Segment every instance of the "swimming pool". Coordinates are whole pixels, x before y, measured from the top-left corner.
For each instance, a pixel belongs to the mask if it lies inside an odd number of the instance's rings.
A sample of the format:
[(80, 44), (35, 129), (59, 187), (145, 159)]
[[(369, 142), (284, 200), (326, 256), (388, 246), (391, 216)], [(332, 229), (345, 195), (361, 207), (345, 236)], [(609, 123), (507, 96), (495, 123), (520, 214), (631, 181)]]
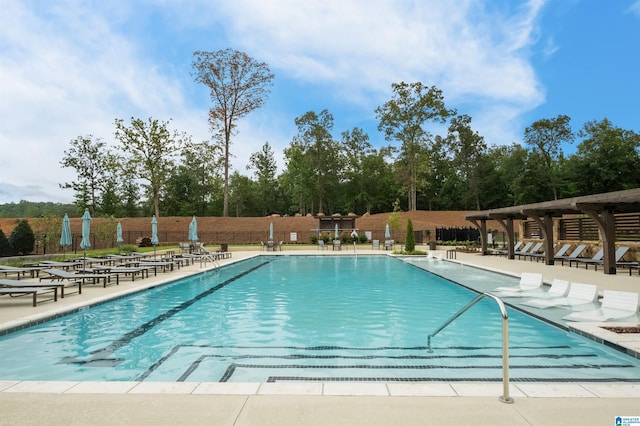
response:
[[(502, 379), (501, 316), (493, 300), (481, 301), (432, 340), (434, 352), (427, 352), (425, 337), (476, 295), (471, 290), (388, 256), (260, 256), (133, 295), (0, 337), (0, 380), (151, 381), (207, 381), (266, 382), (305, 380), (446, 381), (498, 381)], [(636, 381), (640, 374), (640, 361), (617, 351), (510, 309), (510, 375), (512, 381)], [(487, 279), (499, 285), (516, 284), (517, 279), (478, 270), (473, 279)]]

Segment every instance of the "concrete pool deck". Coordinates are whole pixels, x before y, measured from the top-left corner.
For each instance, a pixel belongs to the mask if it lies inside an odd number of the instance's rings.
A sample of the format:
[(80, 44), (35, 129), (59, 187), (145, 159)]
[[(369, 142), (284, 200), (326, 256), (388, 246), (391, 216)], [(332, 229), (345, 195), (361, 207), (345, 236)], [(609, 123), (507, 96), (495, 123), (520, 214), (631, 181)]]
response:
[[(26, 382), (0, 381), (0, 424), (141, 424), (292, 425), (312, 424), (317, 425), (459, 424), (513, 425), (554, 424), (614, 425), (616, 416), (640, 416), (640, 377), (637, 383), (510, 383), (510, 395), (516, 402), (505, 405), (497, 399), (502, 393), (502, 383), (368, 383), (346, 382), (308, 383), (244, 383), (62, 382)], [(70, 295), (53, 303), (45, 303), (33, 308), (30, 301), (0, 298), (0, 330), (13, 328), (131, 292), (154, 286), (202, 271), (197, 264), (136, 281), (122, 280), (119, 286), (84, 286), (82, 295)], [(541, 272), (548, 283), (555, 278), (598, 285), (600, 291), (608, 288), (627, 291), (640, 291), (640, 277), (626, 274), (606, 275), (601, 272), (519, 260), (508, 260), (503, 257), (457, 253), (458, 262), (516, 275), (522, 272)], [(285, 250), (276, 254), (312, 254), (337, 255), (354, 254), (352, 249), (339, 252), (311, 250), (307, 248), (293, 249), (285, 246)], [(233, 259), (221, 261), (222, 264), (256, 255), (256, 251), (233, 251)], [(358, 254), (387, 254), (383, 251), (357, 248)], [(633, 335), (628, 344), (634, 348)]]

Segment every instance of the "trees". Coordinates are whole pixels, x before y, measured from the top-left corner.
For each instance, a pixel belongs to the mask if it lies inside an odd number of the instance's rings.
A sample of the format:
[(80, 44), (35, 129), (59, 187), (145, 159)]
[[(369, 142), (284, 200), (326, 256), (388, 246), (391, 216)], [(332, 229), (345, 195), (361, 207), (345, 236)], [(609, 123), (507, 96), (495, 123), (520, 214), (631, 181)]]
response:
[(126, 126), (122, 119), (115, 119), (115, 137), (120, 143), (121, 151), (128, 155), (123, 166), (132, 177), (138, 178), (149, 182), (149, 188), (156, 217), (160, 217), (159, 195), (175, 163), (175, 157), (184, 144), (190, 141), (190, 137), (184, 133), (175, 132), (171, 133), (168, 128), (169, 122), (161, 122), (156, 119), (149, 118), (147, 122), (132, 117), (130, 126)]
[(108, 181), (109, 171), (113, 167), (114, 159), (114, 155), (109, 152), (104, 141), (99, 138), (95, 138), (91, 135), (86, 136), (80, 136), (70, 142), (71, 147), (68, 151), (64, 151), (64, 156), (61, 162), (62, 167), (75, 168), (77, 175), (77, 180), (67, 183), (61, 184), (61, 188), (72, 188), (76, 193), (77, 207), (80, 209), (88, 208), (93, 216), (101, 203), (100, 197), (106, 186)]
[(337, 195), (334, 190), (338, 187), (340, 171), (340, 150), (338, 144), (334, 140), (331, 134), (333, 127), (333, 116), (325, 109), (318, 113), (310, 111), (295, 119), (295, 123), (298, 128), (298, 135), (295, 136), (295, 140), (301, 148), (304, 156), (308, 158), (307, 164), (311, 167), (310, 171), (313, 178), (313, 190), (314, 204), (317, 200), (317, 211), (324, 213), (327, 207), (330, 214), (334, 208)]
[(600, 121), (588, 121), (579, 132), (579, 136), (585, 138), (578, 146), (577, 152), (567, 160), (567, 172), (574, 188), (572, 195), (585, 195), (640, 187), (640, 134), (614, 126), (607, 118)]
[(480, 202), (482, 188), (483, 168), (485, 164), (485, 157), (487, 148), (483, 137), (481, 136), (471, 128), (471, 117), (463, 114), (452, 119), (448, 131), (449, 133), (445, 141), (453, 154), (452, 161), (453, 165), (460, 174), (466, 186), (466, 198), (471, 201), (465, 205), (466, 209), (470, 207), (481, 210), (481, 200)]
[(23, 219), (18, 221), (17, 224), (11, 232), (9, 238), (9, 243), (12, 249), (13, 254), (22, 255), (30, 254), (34, 250), (35, 244), (35, 235), (27, 220)]
[(248, 169), (255, 169), (256, 187), (256, 194), (255, 201), (258, 207), (264, 215), (278, 210), (277, 202), (278, 186), (278, 182), (276, 178), (277, 167), (274, 152), (266, 141), (261, 150), (255, 153), (251, 154), (249, 161)]
[(555, 118), (538, 120), (524, 130), (524, 140), (526, 144), (534, 147), (540, 152), (547, 175), (553, 191), (553, 195), (554, 199), (558, 199), (558, 179), (557, 160), (562, 154), (561, 144), (564, 142), (573, 142), (574, 136), (570, 124), (570, 118), (565, 115), (559, 115)]
[(209, 123), (215, 136), (221, 143), (223, 149), (224, 163), (224, 187), (223, 216), (228, 216), (229, 190), (230, 146), (232, 136), (238, 120), (265, 103), (269, 93), (269, 88), (274, 77), (266, 63), (259, 62), (244, 53), (230, 49), (213, 52), (195, 51), (192, 65), (196, 82), (202, 83), (210, 89), (210, 95), (213, 105), (209, 111)]
[(400, 152), (401, 162), (398, 163), (398, 174), (405, 184), (408, 197), (408, 207), (410, 211), (417, 209), (417, 194), (420, 176), (425, 168), (424, 157), (430, 135), (423, 126), (428, 122), (444, 122), (455, 111), (446, 109), (441, 91), (434, 86), (428, 88), (419, 82), (408, 84), (403, 82), (396, 84), (392, 84), (393, 96), (391, 100), (375, 110), (379, 122), (378, 129), (384, 133), (387, 140), (396, 140), (401, 143)]

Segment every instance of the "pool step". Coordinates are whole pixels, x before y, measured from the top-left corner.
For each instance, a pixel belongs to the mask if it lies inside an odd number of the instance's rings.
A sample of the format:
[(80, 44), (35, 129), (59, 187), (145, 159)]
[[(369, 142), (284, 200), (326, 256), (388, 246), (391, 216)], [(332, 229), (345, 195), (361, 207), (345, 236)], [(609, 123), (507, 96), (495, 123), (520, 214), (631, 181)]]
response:
[[(249, 382), (318, 380), (327, 381), (337, 380), (352, 381), (502, 381), (502, 348), (456, 347), (435, 347), (433, 352), (428, 352), (426, 347), (399, 348), (395, 347), (374, 348), (310, 347), (233, 347), (190, 346), (186, 345), (176, 347), (138, 380), (165, 381), (220, 381)], [(624, 369), (634, 366), (613, 359), (605, 364), (599, 363), (597, 355), (586, 352), (580, 352), (565, 346), (546, 347), (510, 347), (510, 375), (512, 381), (576, 381), (576, 375), (584, 376), (585, 380), (598, 381), (625, 380)]]

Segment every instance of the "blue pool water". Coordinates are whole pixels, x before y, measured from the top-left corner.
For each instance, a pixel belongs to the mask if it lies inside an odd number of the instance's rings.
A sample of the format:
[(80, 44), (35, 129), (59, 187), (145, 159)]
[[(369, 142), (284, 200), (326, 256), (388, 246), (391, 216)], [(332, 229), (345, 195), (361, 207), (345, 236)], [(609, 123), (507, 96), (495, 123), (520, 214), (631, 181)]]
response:
[[(500, 312), (492, 299), (483, 300), (432, 339), (433, 352), (426, 351), (426, 336), (477, 295), (471, 291), (397, 259), (384, 256), (260, 256), (124, 298), (0, 337), (0, 380), (153, 381), (221, 381), (254, 382), (293, 380), (395, 380), (412, 381), (501, 380), (502, 329)], [(510, 377), (514, 381), (632, 381), (640, 377), (640, 361), (624, 354), (516, 311), (509, 310)], [(474, 279), (487, 279), (499, 285), (516, 284), (516, 279), (478, 270)]]

